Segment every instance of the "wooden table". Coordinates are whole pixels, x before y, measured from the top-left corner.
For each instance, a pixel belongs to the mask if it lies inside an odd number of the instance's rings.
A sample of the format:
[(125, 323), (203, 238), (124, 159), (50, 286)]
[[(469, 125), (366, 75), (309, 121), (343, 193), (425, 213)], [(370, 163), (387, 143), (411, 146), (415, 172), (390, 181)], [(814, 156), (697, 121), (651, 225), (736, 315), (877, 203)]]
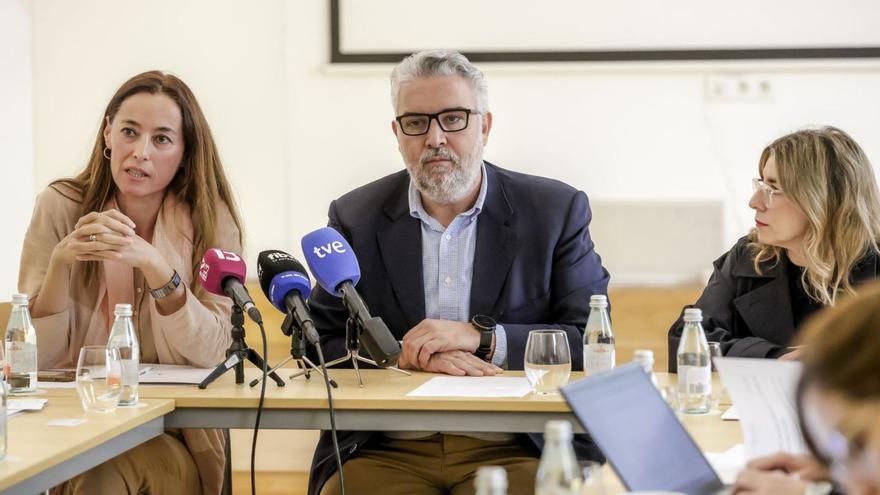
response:
[[(331, 376), (340, 386), (332, 391), (338, 429), (378, 431), (389, 429), (389, 424), (399, 431), (513, 432), (524, 433), (543, 433), (546, 420), (565, 419), (572, 422), (577, 432), (584, 431), (561, 396), (527, 396), (523, 398), (441, 398), (407, 397), (406, 394), (438, 374), (415, 372), (410, 376), (385, 370), (361, 370), (366, 387), (359, 388), (353, 370), (349, 369), (331, 369)], [(166, 428), (251, 428), (254, 423), (259, 396), (259, 385), (252, 388), (246, 384), (260, 373), (257, 369), (247, 368), (245, 384), (235, 384), (233, 373), (227, 373), (202, 391), (193, 385), (177, 386), (141, 385), (140, 398), (173, 399), (175, 408), (165, 419)], [(317, 374), (309, 380), (301, 377), (287, 381), (283, 388), (270, 381), (267, 385), (261, 429), (330, 429), (325, 383)], [(684, 416), (686, 426), (698, 429), (721, 422), (716, 414), (705, 416)], [(49, 389), (49, 395), (76, 396), (73, 389)], [(663, 385), (675, 376), (660, 373), (657, 380)], [(278, 374), (286, 379), (296, 369), (281, 369)], [(524, 376), (523, 371), (506, 371), (503, 376)], [(583, 378), (583, 372), (574, 372), (571, 380)]]
[[(332, 391), (338, 429), (348, 430), (386, 430), (393, 426), (394, 430), (424, 430), (473, 432), (542, 432), (546, 421), (553, 419), (575, 420), (573, 415), (561, 397), (492, 398), (487, 399), (406, 397), (407, 393), (437, 375), (428, 373), (414, 373), (410, 376), (385, 370), (362, 370), (365, 388), (358, 387), (353, 370), (331, 370), (331, 376), (340, 386)], [(141, 387), (141, 396), (175, 399), (175, 411), (166, 417), (168, 427), (197, 427), (250, 428), (254, 422), (259, 394), (259, 386), (236, 385), (230, 372), (204, 390), (198, 390), (194, 387)], [(329, 429), (330, 425), (325, 385), (321, 377), (314, 374), (310, 381), (298, 377), (280, 388), (271, 382), (267, 385), (266, 399), (260, 428), (289, 429)], [(248, 369), (246, 382), (258, 375), (258, 370)], [(522, 372), (506, 372), (505, 376), (524, 376)], [(284, 370), (280, 375), (285, 378), (294, 370)]]
[[(0, 462), (0, 495), (42, 492), (136, 446), (161, 434), (165, 429), (164, 417), (174, 409), (174, 401), (166, 399), (147, 399), (143, 407), (131, 408), (121, 408), (109, 413), (84, 413), (78, 398), (55, 393), (32, 396), (36, 398), (48, 397), (49, 401), (41, 412), (22, 412), (8, 419), (7, 429), (8, 443), (6, 458)], [(51, 426), (46, 423), (60, 419), (86, 420), (75, 426)]]
[[(561, 396), (510, 398), (441, 398), (405, 397), (407, 393), (437, 375), (426, 373), (414, 373), (410, 376), (382, 370), (363, 370), (365, 388), (358, 387), (353, 370), (331, 369), (331, 376), (340, 385), (333, 392), (338, 428), (353, 430), (420, 430), (470, 432), (543, 432), (546, 421), (553, 419), (571, 420), (575, 431), (582, 432), (582, 428)], [(152, 403), (158, 400), (174, 401), (174, 409), (166, 412), (164, 427), (203, 427), (249, 429), (253, 427), (259, 395), (259, 386), (251, 388), (247, 384), (259, 371), (248, 368), (246, 384), (235, 384), (233, 373), (228, 373), (202, 391), (193, 385), (181, 386), (165, 386), (145, 385), (140, 387), (140, 399)], [(270, 381), (267, 385), (261, 428), (276, 429), (329, 429), (328, 403), (323, 380), (315, 374), (310, 381), (299, 377), (280, 388)], [(738, 421), (721, 421), (718, 411), (705, 415), (682, 415), (681, 420), (702, 450), (709, 452), (722, 452), (743, 441)], [(622, 485), (608, 466), (605, 475), (609, 488), (622, 490)], [(49, 397), (76, 397), (73, 389), (49, 389)], [(675, 376), (662, 373), (657, 375), (660, 386), (675, 380)], [(296, 369), (279, 370), (279, 375), (285, 378)], [(523, 376), (523, 372), (507, 371), (503, 376)], [(722, 409), (726, 409), (729, 399), (722, 397)], [(583, 373), (573, 373), (572, 380), (581, 378)]]

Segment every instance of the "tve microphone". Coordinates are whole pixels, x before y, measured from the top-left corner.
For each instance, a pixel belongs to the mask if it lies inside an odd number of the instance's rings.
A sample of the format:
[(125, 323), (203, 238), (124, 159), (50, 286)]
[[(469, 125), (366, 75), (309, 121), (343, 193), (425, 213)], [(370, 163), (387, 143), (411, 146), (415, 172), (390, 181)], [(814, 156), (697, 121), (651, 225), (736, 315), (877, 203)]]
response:
[(312, 320), (305, 302), (311, 291), (311, 283), (304, 267), (292, 256), (286, 252), (275, 250), (267, 250), (260, 253), (258, 257), (258, 279), (263, 292), (267, 299), (278, 309), (294, 318), (296, 325), (303, 330), (306, 338), (314, 345), (319, 345), (319, 336)]
[(350, 315), (364, 331), (359, 338), (373, 359), (382, 368), (396, 365), (400, 352), (400, 345), (381, 318), (371, 316), (364, 302), (353, 286), (360, 280), (360, 271), (357, 259), (351, 247), (342, 235), (332, 228), (324, 227), (308, 234), (302, 238), (302, 247), (308, 265), (321, 287), (329, 293), (341, 298)]
[(244, 284), (246, 269), (245, 263), (238, 254), (214, 248), (206, 251), (201, 261), (199, 269), (199, 277), (202, 285), (208, 292), (219, 295), (225, 295), (231, 298), (235, 304), (245, 311), (254, 322), (262, 325), (262, 318), (260, 312), (255, 306)]

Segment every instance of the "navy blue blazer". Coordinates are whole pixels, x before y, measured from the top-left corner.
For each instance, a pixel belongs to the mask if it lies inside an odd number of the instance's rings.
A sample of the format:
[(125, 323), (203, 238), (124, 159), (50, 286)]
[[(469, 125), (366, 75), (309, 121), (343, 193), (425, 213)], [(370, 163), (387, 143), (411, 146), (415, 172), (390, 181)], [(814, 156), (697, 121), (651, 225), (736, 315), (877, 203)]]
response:
[[(574, 370), (582, 369), (582, 337), (589, 310), (589, 297), (594, 294), (606, 295), (609, 276), (595, 250), (588, 230), (591, 214), (586, 194), (558, 181), (509, 171), (486, 162), (488, 188), (484, 206), (478, 218), (469, 313), (489, 315), (504, 326), (507, 335), (508, 369), (522, 370), (527, 333), (534, 328), (558, 328), (567, 331)], [(373, 316), (380, 316), (399, 341), (409, 330), (425, 318), (425, 310), (420, 221), (410, 215), (408, 200), (409, 174), (403, 170), (354, 190), (331, 203), (329, 210), (329, 225), (339, 231), (351, 244), (361, 268), (361, 278), (357, 288)], [(313, 291), (309, 301), (312, 316), (320, 334), (325, 357), (329, 360), (345, 354), (345, 322), (347, 314), (340, 300), (318, 287)], [(329, 432), (324, 431), (314, 454), (308, 494), (315, 495), (337, 468)], [(344, 462), (375, 433), (339, 431), (338, 438)], [(584, 435), (578, 435), (574, 446), (579, 458), (604, 461), (597, 447)], [(527, 435), (539, 450), (542, 442), (541, 435)]]

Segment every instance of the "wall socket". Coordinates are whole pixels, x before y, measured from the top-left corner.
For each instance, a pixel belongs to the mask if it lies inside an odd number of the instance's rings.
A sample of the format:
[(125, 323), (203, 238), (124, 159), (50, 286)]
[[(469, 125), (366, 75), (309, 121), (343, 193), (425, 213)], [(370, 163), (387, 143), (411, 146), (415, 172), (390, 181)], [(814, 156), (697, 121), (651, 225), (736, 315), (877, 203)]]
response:
[(717, 74), (704, 77), (704, 93), (707, 101), (724, 102), (765, 102), (773, 99), (773, 87), (769, 78), (755, 75), (724, 75)]

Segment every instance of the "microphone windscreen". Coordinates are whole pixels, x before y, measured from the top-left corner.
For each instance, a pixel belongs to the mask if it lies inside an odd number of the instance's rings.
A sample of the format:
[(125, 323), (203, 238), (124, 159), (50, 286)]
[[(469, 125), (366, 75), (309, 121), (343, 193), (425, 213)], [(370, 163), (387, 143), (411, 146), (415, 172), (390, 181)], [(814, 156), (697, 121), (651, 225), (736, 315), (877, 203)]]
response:
[(292, 256), (285, 252), (277, 250), (268, 250), (260, 253), (258, 257), (258, 277), (262, 291), (266, 297), (279, 311), (287, 312), (285, 298), (291, 290), (298, 291), (303, 300), (309, 297), (311, 290), (311, 282), (303, 266)]
[(357, 258), (350, 245), (342, 235), (332, 228), (325, 227), (310, 233), (303, 237), (301, 245), (308, 265), (317, 282), (323, 289), (337, 297), (342, 297), (342, 293), (338, 290), (342, 283), (348, 281), (356, 285), (360, 277), (360, 271)]
[(259, 283), (264, 294), (268, 294), (271, 282), (274, 277), (282, 273), (291, 271), (306, 274), (307, 279), (308, 277), (306, 270), (293, 256), (283, 251), (277, 250), (266, 250), (259, 253), (257, 261), (257, 274)]
[(211, 248), (206, 251), (201, 261), (199, 269), (199, 277), (202, 287), (211, 293), (224, 296), (223, 281), (229, 277), (233, 277), (243, 284), (246, 276), (246, 265), (240, 256), (235, 253), (219, 250), (221, 249)]

